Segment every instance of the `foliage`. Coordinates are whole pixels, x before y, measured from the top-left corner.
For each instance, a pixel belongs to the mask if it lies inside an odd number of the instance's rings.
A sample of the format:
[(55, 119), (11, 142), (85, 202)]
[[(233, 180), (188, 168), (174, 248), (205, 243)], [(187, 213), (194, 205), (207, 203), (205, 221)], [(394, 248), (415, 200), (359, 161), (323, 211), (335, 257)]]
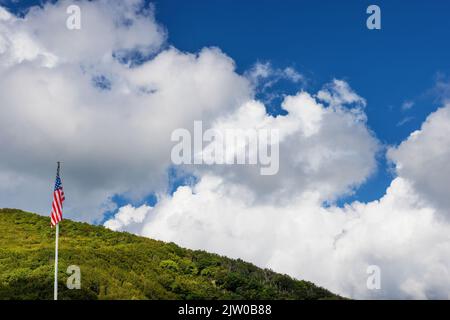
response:
[[(114, 232), (102, 227), (66, 220), (61, 221), (59, 252), (59, 299), (334, 299), (339, 297), (326, 290), (308, 282), (295, 280), (286, 275), (281, 275), (267, 269), (263, 270), (241, 260), (234, 260), (209, 253), (181, 248), (173, 243), (166, 243), (122, 232)], [(54, 230), (50, 226), (49, 218), (13, 209), (0, 209), (0, 299), (53, 299)], [(78, 265), (81, 270), (81, 290), (69, 290), (66, 286), (67, 276), (66, 272), (68, 265)]]

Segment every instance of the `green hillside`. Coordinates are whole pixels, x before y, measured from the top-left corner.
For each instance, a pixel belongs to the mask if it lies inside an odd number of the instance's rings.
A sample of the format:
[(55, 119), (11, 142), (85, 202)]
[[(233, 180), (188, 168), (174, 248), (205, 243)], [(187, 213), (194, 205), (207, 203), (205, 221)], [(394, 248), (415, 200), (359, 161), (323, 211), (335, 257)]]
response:
[[(185, 249), (173, 244), (136, 236), (128, 233), (114, 232), (103, 227), (63, 220), (60, 227), (59, 274), (59, 299), (331, 299), (340, 297), (309, 282), (295, 280), (288, 276), (261, 269), (249, 263), (204, 252)], [(0, 299), (53, 299), (54, 229), (50, 228), (49, 218), (13, 209), (0, 209)], [(81, 269), (81, 290), (70, 290), (66, 288), (67, 275), (66, 270), (69, 265), (78, 265)]]

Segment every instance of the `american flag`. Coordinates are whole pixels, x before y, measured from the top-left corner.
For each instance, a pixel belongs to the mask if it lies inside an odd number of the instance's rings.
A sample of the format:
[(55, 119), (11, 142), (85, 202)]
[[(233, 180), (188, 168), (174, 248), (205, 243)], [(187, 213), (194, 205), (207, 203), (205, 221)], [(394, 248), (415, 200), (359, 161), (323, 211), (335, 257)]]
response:
[(62, 220), (63, 204), (65, 197), (60, 176), (60, 164), (58, 163), (57, 173), (54, 191), (53, 195), (53, 199), (51, 215), (51, 227), (55, 226)]

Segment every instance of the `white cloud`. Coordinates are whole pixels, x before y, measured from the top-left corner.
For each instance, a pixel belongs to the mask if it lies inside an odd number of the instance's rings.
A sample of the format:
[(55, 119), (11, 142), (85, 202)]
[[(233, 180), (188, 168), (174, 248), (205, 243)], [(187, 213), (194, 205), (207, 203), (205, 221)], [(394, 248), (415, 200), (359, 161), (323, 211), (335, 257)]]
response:
[(140, 9), (145, 8), (142, 0), (130, 0), (126, 1), (114, 0), (81, 1), (77, 3), (81, 10), (81, 30), (71, 30), (66, 27), (66, 21), (69, 16), (66, 12), (67, 7), (73, 4), (73, 1), (65, 0), (53, 4), (46, 4), (44, 10), (38, 7), (31, 9), (24, 19), (20, 19), (15, 23), (14, 28), (35, 36), (47, 50), (53, 53), (62, 61), (72, 63), (92, 64), (102, 60), (109, 60), (113, 53), (122, 56), (132, 50), (138, 50), (142, 55), (147, 55), (158, 50), (165, 40), (166, 36), (165, 30), (156, 23), (151, 8)]
[(317, 97), (318, 99), (327, 103), (334, 106), (345, 104), (354, 104), (364, 106), (366, 105), (366, 100), (357, 94), (349, 87), (348, 83), (342, 80), (336, 79), (325, 88), (318, 92)]
[(298, 82), (304, 80), (304, 77), (293, 68), (291, 67), (285, 67), (283, 71), (283, 76), (288, 79), (294, 82)]
[[(334, 207), (324, 208), (314, 193), (306, 194), (285, 205), (254, 203), (255, 196), (250, 189), (224, 182), (222, 178), (215, 176), (205, 176), (194, 188), (180, 187), (171, 198), (165, 196), (152, 210), (148, 210), (141, 230), (133, 229), (139, 234), (166, 241), (173, 241), (187, 247), (201, 249), (251, 261), (260, 266), (266, 267), (317, 283), (334, 291), (353, 298), (406, 298), (411, 299), (434, 298), (445, 299), (449, 297), (450, 276), (450, 225), (439, 223), (435, 216), (436, 210), (424, 204), (409, 183), (402, 178), (395, 178), (383, 199), (366, 204), (356, 202), (342, 209)], [(381, 269), (381, 290), (367, 290), (366, 283), (368, 275), (366, 271), (369, 265), (378, 265)]]
[[(2, 99), (0, 110), (0, 146), (2, 153), (0, 176), (15, 177), (22, 185), (2, 186), (6, 190), (0, 194), (0, 202), (3, 206), (23, 208), (45, 214), (48, 210), (56, 160), (63, 160), (63, 179), (67, 195), (66, 216), (91, 221), (98, 220), (105, 209), (115, 209), (111, 197), (115, 194), (125, 194), (131, 198), (138, 199), (153, 191), (166, 190), (166, 171), (170, 163), (170, 134), (175, 128), (192, 126), (194, 120), (202, 120), (207, 123), (219, 115), (231, 112), (253, 95), (247, 79), (235, 73), (233, 61), (216, 48), (205, 48), (197, 54), (183, 53), (172, 47), (159, 51), (153, 59), (132, 68), (112, 58), (112, 52), (131, 48), (145, 54), (148, 48), (158, 49), (165, 34), (155, 22), (150, 11), (143, 15), (132, 15), (139, 2), (81, 1), (82, 32), (65, 29), (66, 3), (48, 4), (42, 9), (33, 9), (23, 20), (2, 12), (0, 24), (0, 44), (7, 43), (0, 52), (0, 95)], [(106, 89), (96, 88), (94, 79), (100, 78), (109, 83)], [(125, 26), (117, 23), (126, 18), (133, 22)]]
[[(329, 197), (331, 193), (323, 192), (327, 182), (321, 182), (322, 188), (316, 188), (314, 181), (320, 180), (320, 173), (327, 166), (339, 172), (345, 168), (345, 162), (327, 164), (313, 175), (311, 182), (297, 173), (305, 164), (290, 172), (298, 181), (289, 191), (289, 201), (280, 202), (278, 196), (260, 202), (261, 185), (259, 181), (253, 184), (240, 170), (241, 179), (231, 180), (223, 171), (203, 174), (200, 182), (195, 187), (181, 187), (170, 197), (164, 195), (152, 211), (148, 210), (140, 231), (135, 228), (139, 234), (167, 241), (173, 241), (187, 247), (202, 249), (248, 260), (262, 267), (269, 267), (302, 279), (306, 279), (349, 297), (366, 298), (448, 299), (450, 295), (450, 224), (442, 219), (448, 212), (447, 164), (443, 159), (450, 159), (446, 153), (450, 146), (447, 136), (449, 106), (430, 115), (420, 131), (415, 133), (398, 147), (389, 150), (389, 156), (396, 164), (398, 176), (392, 182), (385, 195), (379, 200), (368, 203), (355, 202), (344, 207), (323, 206), (324, 195)], [(311, 116), (303, 123), (292, 108), (283, 125), (284, 135), (295, 134), (297, 144), (289, 147), (294, 154), (297, 145), (303, 146), (301, 140), (319, 134), (329, 123), (323, 117)], [(319, 112), (337, 113), (336, 117), (351, 117), (346, 123), (355, 124), (360, 117), (342, 108), (321, 106), (306, 92), (285, 100), (293, 99), (292, 107), (301, 113), (303, 109), (314, 108)], [(255, 124), (250, 121), (274, 125), (276, 120), (284, 117), (263, 119), (258, 103), (252, 103), (245, 118), (238, 110), (234, 123)], [(369, 265), (378, 265), (381, 270), (381, 290), (369, 290), (366, 285)], [(359, 150), (351, 137), (343, 135), (353, 151)], [(320, 150), (328, 144), (325, 136), (314, 145)], [(357, 163), (357, 158), (345, 158), (350, 163)], [(327, 172), (326, 176), (332, 180), (334, 173)], [(433, 173), (427, 174), (427, 168), (436, 169)], [(430, 182), (436, 182), (432, 189), (428, 189)], [(308, 128), (314, 118), (317, 124)], [(328, 139), (335, 142), (335, 137), (331, 134)], [(341, 189), (332, 188), (337, 195)], [(296, 125), (289, 125), (288, 120), (292, 120)], [(344, 170), (344, 177), (349, 178), (349, 174)], [(290, 181), (284, 176), (282, 182)], [(341, 130), (346, 127), (340, 123)]]
[(293, 83), (300, 83), (305, 82), (305, 77), (292, 67), (278, 68), (274, 68), (270, 62), (257, 62), (244, 74), (249, 80), (255, 89), (256, 90), (261, 92), (265, 92), (272, 88), (275, 84), (282, 80), (287, 80)]
[(432, 204), (439, 207), (443, 215), (450, 219), (450, 201), (448, 185), (450, 178), (450, 103), (448, 105), (431, 114), (422, 125), (421, 129), (412, 133), (406, 141), (402, 142), (397, 148), (391, 148), (388, 152), (389, 158), (394, 161), (397, 173), (401, 176), (409, 180), (422, 195)]
[(413, 118), (415, 117), (408, 116), (406, 117), (405, 117), (402, 119), (397, 123), (397, 127), (399, 127), (405, 125), (405, 124), (410, 122), (415, 119)]
[(412, 101), (411, 101), (407, 100), (409, 101), (404, 101), (401, 107), (403, 111), (411, 109), (414, 105), (415, 103)]
[[(228, 129), (257, 129), (278, 130), (280, 137), (279, 150), (279, 172), (272, 176), (260, 176), (260, 166), (197, 166), (192, 169), (200, 176), (206, 172), (217, 174), (222, 176), (231, 182), (245, 185), (256, 191), (260, 200), (267, 200), (276, 199), (282, 203), (304, 192), (316, 192), (322, 201), (331, 201), (344, 194), (353, 192), (354, 188), (364, 182), (376, 169), (376, 156), (380, 147), (378, 142), (368, 129), (362, 111), (358, 108), (349, 108), (345, 105), (322, 106), (316, 99), (306, 92), (300, 92), (294, 96), (286, 96), (281, 106), (288, 111), (287, 115), (274, 117), (267, 115), (263, 104), (257, 101), (251, 101), (244, 104), (233, 114), (219, 118), (214, 123), (213, 128), (223, 132)], [(245, 149), (239, 149), (238, 152), (245, 152)], [(227, 151), (233, 148), (227, 146)]]
[(152, 209), (152, 208), (146, 205), (142, 205), (140, 208), (135, 208), (130, 205), (122, 206), (115, 215), (113, 219), (108, 220), (104, 225), (108, 228), (112, 230), (119, 230), (126, 226), (128, 231), (133, 232), (133, 226), (139, 228), (135, 231), (139, 231), (140, 227), (140, 223), (142, 223), (147, 215)]

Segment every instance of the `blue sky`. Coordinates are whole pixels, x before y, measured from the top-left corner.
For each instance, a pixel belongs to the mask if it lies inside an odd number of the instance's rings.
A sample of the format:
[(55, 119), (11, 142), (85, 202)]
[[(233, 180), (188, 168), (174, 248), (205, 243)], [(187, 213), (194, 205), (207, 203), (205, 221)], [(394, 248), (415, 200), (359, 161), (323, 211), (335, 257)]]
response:
[[(276, 68), (293, 67), (307, 79), (305, 84), (280, 83), (276, 89), (283, 93), (291, 94), (302, 88), (315, 92), (324, 84), (334, 78), (347, 80), (356, 92), (367, 100), (366, 112), (369, 126), (381, 142), (387, 145), (397, 145), (419, 127), (427, 116), (438, 108), (440, 102), (433, 90), (437, 79), (448, 76), (449, 70), (450, 43), (448, 39), (450, 3), (446, 1), (407, 1), (394, 0), (388, 1), (276, 1), (270, 0), (252, 1), (196, 0), (192, 1), (160, 0), (154, 2), (157, 21), (167, 29), (169, 34), (168, 42), (183, 51), (196, 52), (206, 46), (217, 46), (235, 61), (238, 72), (243, 73), (258, 61), (269, 62)], [(381, 154), (378, 172), (353, 195), (340, 200), (340, 204), (356, 199), (363, 201), (377, 199), (384, 193), (392, 178), (388, 165)], [(382, 30), (368, 30), (365, 25), (367, 16), (366, 9), (369, 4), (377, 4), (381, 7)], [(11, 11), (20, 12), (32, 5), (44, 2), (32, 0), (28, 1), (2, 1)], [(280, 112), (276, 99), (269, 107), (274, 112)], [(177, 182), (182, 183), (183, 178), (172, 183), (172, 191)], [(153, 195), (147, 200), (153, 204)], [(119, 205), (127, 200), (117, 200)]]

